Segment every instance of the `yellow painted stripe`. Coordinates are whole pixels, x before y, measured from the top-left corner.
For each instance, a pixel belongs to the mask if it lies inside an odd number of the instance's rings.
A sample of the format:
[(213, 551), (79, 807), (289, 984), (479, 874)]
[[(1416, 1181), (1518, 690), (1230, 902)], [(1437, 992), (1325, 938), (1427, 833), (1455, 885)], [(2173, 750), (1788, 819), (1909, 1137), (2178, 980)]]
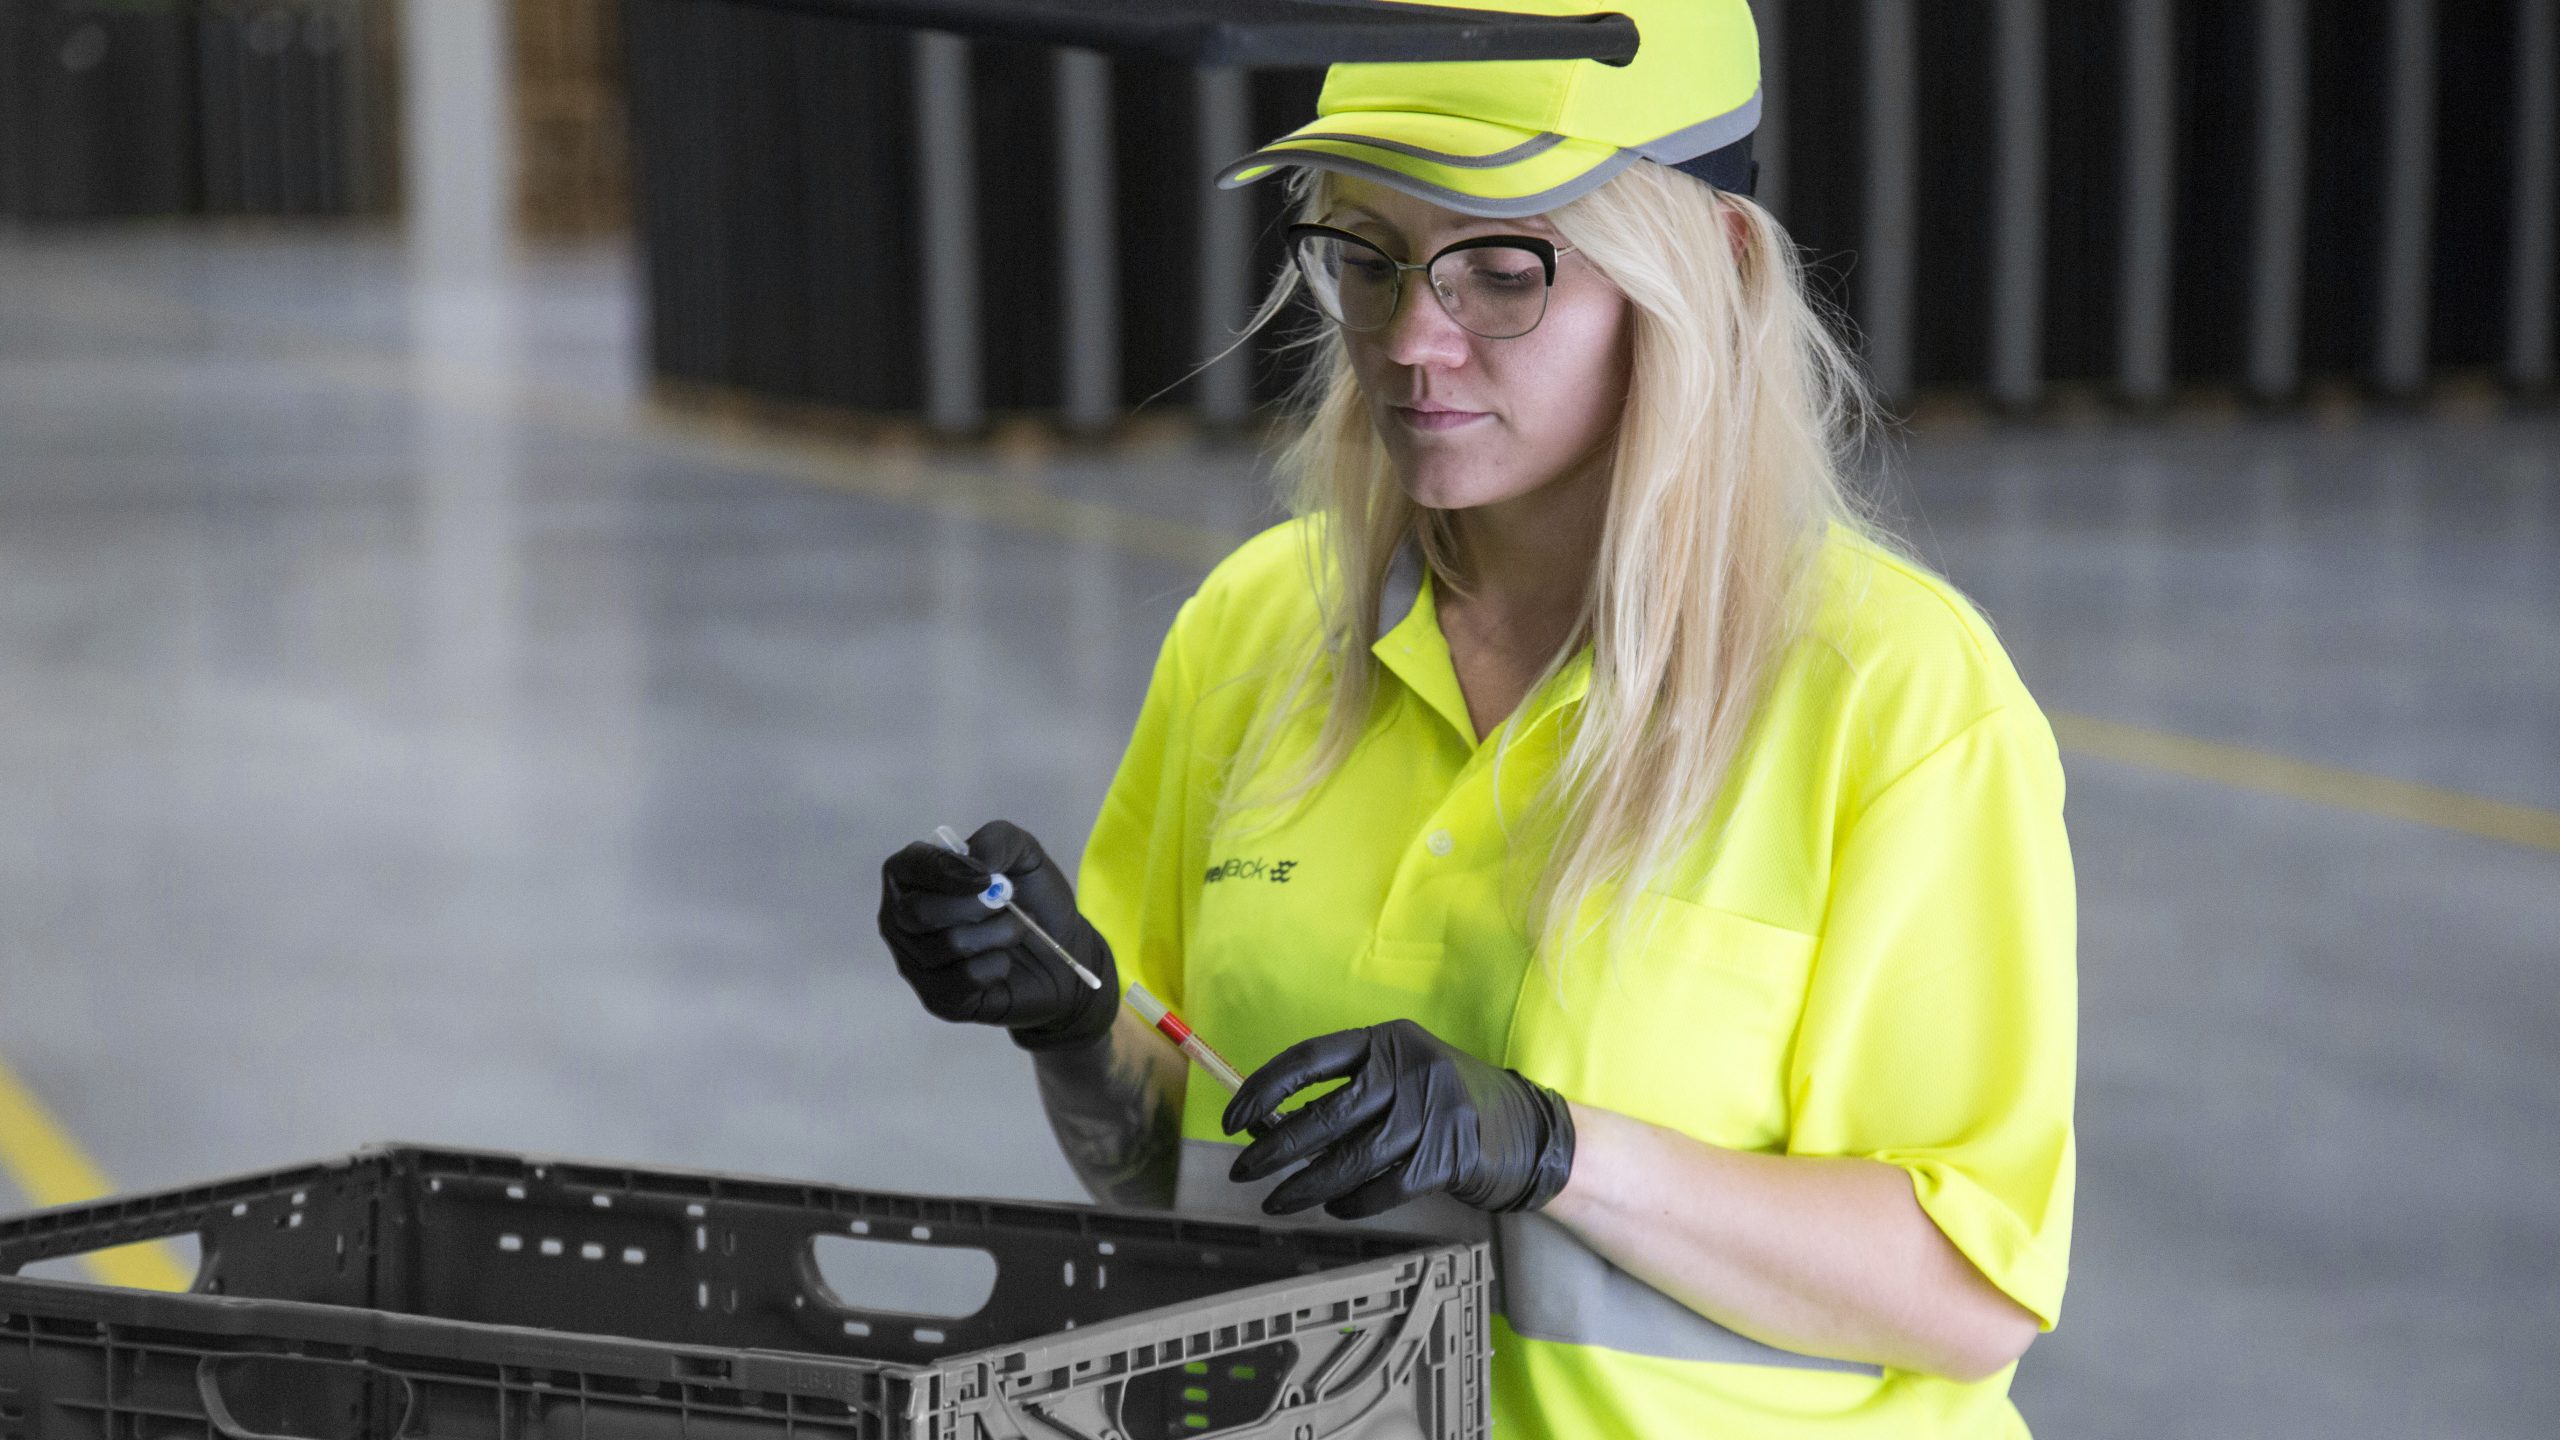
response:
[[(0, 1168), (33, 1208), (48, 1208), (100, 1198), (114, 1191), (106, 1177), (5, 1061), (0, 1061)], [(114, 1286), (170, 1291), (187, 1290), (193, 1279), (167, 1243), (152, 1241), (93, 1252), (80, 1258), (101, 1281)]]
[[(272, 334), (292, 357), (341, 381), (358, 376), (470, 410), (494, 411), (601, 437), (628, 438), (636, 431), (726, 468), (948, 513), (1023, 532), (1107, 545), (1126, 553), (1207, 568), (1235, 548), (1245, 537), (1059, 494), (1030, 481), (985, 479), (947, 473), (913, 455), (891, 454), (823, 434), (806, 435), (660, 406), (629, 407), (527, 376), (511, 376), (466, 363), (418, 364), (414, 358), (339, 339), (288, 319), (223, 313), (222, 321)], [(2049, 715), (2064, 750), (2213, 783), (2539, 849), (2560, 850), (2560, 813), (2082, 715)], [(84, 289), (144, 313), (210, 315), (218, 312), (154, 293), (91, 285)]]
[[(1109, 545), (1121, 552), (1206, 568), (1232, 551), (1245, 537), (1056, 494), (1031, 482), (989, 480), (939, 472), (908, 457), (884, 456), (845, 440), (754, 427), (719, 417), (663, 408), (627, 412), (529, 381), (519, 401), (526, 413), (600, 434), (638, 427), (723, 467), (913, 506), (936, 508), (1019, 531)], [(2125, 763), (2203, 781), (2535, 848), (2560, 850), (2560, 813), (2082, 715), (2059, 713), (2048, 716), (2065, 751)], [(440, 398), (466, 404), (489, 399), (489, 387), (429, 380)]]
[(2050, 715), (2057, 740), (2069, 751), (2235, 788), (2399, 820), (2531, 848), (2560, 851), (2560, 814), (2468, 794), (2081, 715)]

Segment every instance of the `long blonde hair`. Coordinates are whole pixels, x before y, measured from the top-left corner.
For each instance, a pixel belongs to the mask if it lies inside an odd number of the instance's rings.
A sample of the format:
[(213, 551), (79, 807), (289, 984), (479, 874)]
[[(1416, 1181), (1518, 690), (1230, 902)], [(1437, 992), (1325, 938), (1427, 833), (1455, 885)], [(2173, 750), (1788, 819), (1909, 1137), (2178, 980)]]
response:
[[(1546, 217), (1632, 305), (1630, 384), (1617, 430), (1596, 571), (1574, 628), (1539, 683), (1548, 683), (1586, 643), (1591, 648), (1591, 684), (1553, 775), (1526, 820), (1551, 841), (1524, 918), (1541, 954), (1560, 963), (1586, 901), (1615, 888), (1614, 918), (1700, 838), (1777, 660), (1808, 623), (1813, 556), (1833, 525), (1870, 529), (1848, 483), (1875, 411), (1856, 361), (1807, 294), (1796, 246), (1763, 208), (1643, 161)], [(1321, 634), (1266, 712), (1234, 775), (1256, 774), (1289, 721), (1323, 701), (1323, 724), (1288, 784), (1267, 795), (1229, 794), (1228, 813), (1305, 794), (1338, 770), (1371, 727), (1381, 668), (1372, 652), (1391, 565), (1400, 549), (1416, 544), (1436, 577), (1455, 573), (1450, 517), (1411, 502), (1374, 430), (1338, 329), (1319, 323), (1290, 342), (1313, 352), (1290, 402), (1291, 427), (1275, 458), (1276, 475), (1308, 529), (1324, 619)], [(1303, 168), (1289, 178), (1291, 210), (1312, 221), (1329, 201), (1327, 173)], [(1299, 284), (1290, 266), (1267, 293), (1247, 334), (1274, 320)]]

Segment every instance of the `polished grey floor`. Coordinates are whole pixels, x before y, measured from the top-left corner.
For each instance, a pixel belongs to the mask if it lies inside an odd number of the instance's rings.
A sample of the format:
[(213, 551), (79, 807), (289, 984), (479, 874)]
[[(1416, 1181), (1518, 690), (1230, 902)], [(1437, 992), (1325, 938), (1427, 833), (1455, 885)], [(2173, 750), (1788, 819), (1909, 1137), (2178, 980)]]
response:
[[(927, 1021), (889, 973), (871, 929), (879, 857), (937, 823), (1012, 816), (1071, 854), (1108, 777), (1164, 625), (1217, 546), (1266, 514), (1249, 455), (1174, 443), (1123, 453), (873, 454), (664, 415), (639, 404), (628, 262), (612, 252), (543, 255), (494, 290), (412, 285), (396, 245), (363, 235), (147, 231), (0, 236), (0, 1052), (122, 1184), (157, 1186), (405, 1137), (806, 1176), (898, 1189), (1071, 1196), (1012, 1047)], [(2047, 1437), (2549, 1436), (2560, 1401), (2560, 853), (2359, 810), (2354, 786), (2271, 794), (2075, 753), (2070, 810), (2085, 912), (2081, 1226), (2064, 1326), (2030, 1353), (2017, 1392)], [(2560, 426), (2534, 419), (2334, 423), (2197, 421), (1913, 436), (1889, 497), (1915, 543), (1982, 600), (2050, 709), (2560, 811)]]

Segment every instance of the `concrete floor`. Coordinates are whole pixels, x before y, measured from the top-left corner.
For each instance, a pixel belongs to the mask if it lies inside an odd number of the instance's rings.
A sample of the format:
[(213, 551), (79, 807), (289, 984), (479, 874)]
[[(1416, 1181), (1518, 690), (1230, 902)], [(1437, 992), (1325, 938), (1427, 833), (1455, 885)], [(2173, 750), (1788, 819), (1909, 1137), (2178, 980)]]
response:
[[(1176, 445), (1114, 456), (898, 457), (674, 419), (638, 406), (627, 263), (610, 252), (545, 256), (488, 293), (417, 287), (387, 238), (147, 231), (0, 236), (0, 1044), (3, 1056), (122, 1185), (148, 1188), (404, 1137), (754, 1171), (927, 1191), (1073, 1197), (1011, 1046), (927, 1021), (894, 978), (871, 930), (879, 857), (935, 824), (1009, 815), (1072, 852), (1109, 776), (1165, 623), (1215, 551), (1264, 513), (1248, 456)], [(2419, 795), (2428, 823), (2387, 816), (2393, 781), (2560, 811), (2560, 430), (2549, 421), (2187, 422), (1919, 437), (1894, 497), (1917, 544), (1986, 604), (2038, 695), (2076, 731), (2070, 811), (2083, 895), (2084, 1054), (2079, 1238), (2064, 1325), (2030, 1353), (2017, 1392), (2038, 1433), (2055, 1437), (2549, 1436), (2560, 1396), (2560, 850), (2493, 838), (2452, 797)], [(2331, 767), (2297, 772), (2240, 756), (2272, 790), (2208, 782), (2120, 741), (2155, 731)]]

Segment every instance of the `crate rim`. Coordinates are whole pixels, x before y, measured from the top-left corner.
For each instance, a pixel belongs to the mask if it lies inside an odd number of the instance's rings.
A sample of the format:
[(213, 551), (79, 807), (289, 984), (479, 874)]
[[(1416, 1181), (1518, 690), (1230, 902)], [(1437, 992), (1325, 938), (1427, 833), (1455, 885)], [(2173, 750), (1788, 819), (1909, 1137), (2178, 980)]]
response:
[[(582, 1369), (665, 1382), (665, 1373), (635, 1374), (634, 1355), (724, 1361), (719, 1373), (685, 1377), (683, 1382), (753, 1389), (728, 1362), (746, 1360), (795, 1369), (913, 1384), (1000, 1362), (1036, 1347), (1050, 1368), (1117, 1355), (1162, 1337), (1166, 1320), (1181, 1316), (1186, 1329), (1214, 1328), (1198, 1299), (913, 1362), (840, 1356), (818, 1351), (722, 1346), (418, 1315), (366, 1307), (227, 1295), (139, 1290), (88, 1282), (0, 1273), (0, 1314), (33, 1314), (15, 1296), (44, 1297), (46, 1317), (226, 1335), (269, 1335), (279, 1339), (487, 1364), (485, 1340), (501, 1339), (527, 1359), (502, 1363), (520, 1369)], [(968, 1208), (995, 1222), (1009, 1214), (1121, 1225), (1094, 1238), (1218, 1240), (1273, 1233), (1271, 1226), (1069, 1202), (927, 1195), (685, 1167), (659, 1167), (550, 1154), (386, 1140), (333, 1156), (184, 1185), (0, 1215), (0, 1240), (19, 1233), (216, 1203), (235, 1194), (267, 1193), (377, 1165), (419, 1160), (490, 1164), (493, 1170), (600, 1172), (741, 1187)], [(1361, 1245), (1396, 1246), (1316, 1271), (1219, 1292), (1211, 1304), (1217, 1311), (1267, 1309), (1259, 1300), (1306, 1299), (1308, 1287), (1371, 1291), (1411, 1265), (1464, 1260), (1483, 1243), (1367, 1229), (1292, 1233), (1357, 1237)]]

